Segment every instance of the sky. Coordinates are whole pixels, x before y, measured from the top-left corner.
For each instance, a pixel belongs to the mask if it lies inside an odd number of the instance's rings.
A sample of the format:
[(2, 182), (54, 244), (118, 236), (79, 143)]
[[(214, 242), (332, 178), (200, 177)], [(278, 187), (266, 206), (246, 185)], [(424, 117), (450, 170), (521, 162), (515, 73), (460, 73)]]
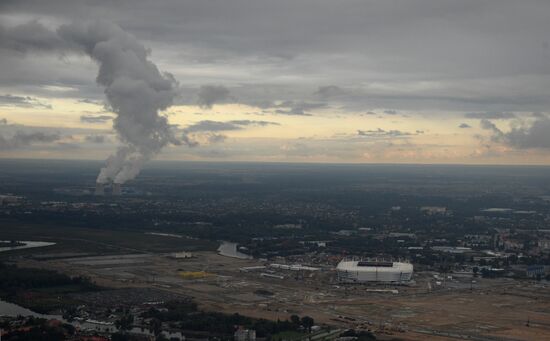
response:
[[(550, 164), (550, 1), (468, 0), (274, 0), (121, 0), (117, 1), (1, 0), (0, 11), (0, 158), (106, 159), (126, 146), (136, 147), (145, 162), (150, 159), (175, 160), (372, 163), (546, 164)], [(121, 64), (114, 63), (88, 48), (89, 32), (82, 28), (94, 27), (101, 34), (93, 39), (111, 39), (117, 52), (133, 54)], [(167, 88), (162, 97), (137, 90), (121, 99), (112, 79), (104, 76), (110, 72), (145, 83), (156, 91), (162, 82)], [(156, 127), (133, 129), (145, 121), (127, 121), (135, 113), (153, 120)], [(158, 144), (145, 150), (138, 138), (145, 133)]]

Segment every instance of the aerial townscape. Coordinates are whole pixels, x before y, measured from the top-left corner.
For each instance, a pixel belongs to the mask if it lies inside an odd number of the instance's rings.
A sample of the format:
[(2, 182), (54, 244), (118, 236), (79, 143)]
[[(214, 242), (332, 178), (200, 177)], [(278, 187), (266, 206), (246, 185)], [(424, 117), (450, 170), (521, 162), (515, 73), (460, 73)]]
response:
[(0, 341), (550, 341), (550, 1), (546, 0), (53, 0), (0, 0)]
[(225, 339), (246, 340), (280, 340), (356, 338), (362, 340), (423, 340), (434, 337), (480, 340), (537, 339), (548, 332), (550, 261), (550, 174), (541, 167), (330, 165), (280, 164), (152, 163), (139, 178), (113, 193), (110, 183), (98, 194), (93, 176), (96, 162), (2, 160), (0, 217), (3, 239), (0, 254), (2, 262), (1, 305), (8, 313), (2, 320), (3, 338), (20, 340), (23, 331), (31, 330), (45, 339), (88, 340), (145, 340), (152, 339), (185, 340)]

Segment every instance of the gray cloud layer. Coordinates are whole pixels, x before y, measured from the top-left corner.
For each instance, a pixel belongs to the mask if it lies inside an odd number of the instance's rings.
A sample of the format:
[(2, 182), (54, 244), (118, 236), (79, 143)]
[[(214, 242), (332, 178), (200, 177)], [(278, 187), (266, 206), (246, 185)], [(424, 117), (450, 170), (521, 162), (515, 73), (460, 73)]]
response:
[(101, 144), (107, 142), (107, 138), (103, 135), (88, 135), (85, 137), (85, 141), (90, 143)]
[(469, 113), (465, 114), (466, 119), (467, 118), (476, 119), (511, 119), (516, 118), (516, 114), (509, 112), (480, 112), (478, 113)]
[(0, 106), (4, 106), (27, 107), (32, 107), (39, 108), (52, 109), (52, 106), (49, 104), (40, 102), (38, 99), (28, 96), (17, 96), (9, 94), (0, 95)]
[(239, 130), (243, 129), (247, 126), (258, 126), (279, 125), (278, 123), (269, 121), (243, 120), (233, 120), (224, 122), (220, 121), (204, 120), (197, 123), (191, 125), (182, 130), (186, 133), (204, 132), (206, 131), (210, 132), (225, 131)]
[(407, 137), (420, 134), (423, 132), (418, 131), (415, 133), (404, 132), (399, 130), (386, 130), (379, 128), (375, 130), (357, 130), (357, 135), (361, 137), (374, 138), (392, 138)]
[(6, 137), (0, 134), (0, 150), (5, 150), (16, 149), (28, 146), (35, 143), (48, 143), (56, 141), (62, 138), (59, 134), (50, 134), (42, 132), (29, 132), (17, 131), (12, 137)]
[(113, 119), (113, 117), (109, 115), (81, 115), (80, 117), (80, 121), (85, 123), (89, 123), (93, 124), (98, 123), (104, 123)]
[(515, 127), (509, 132), (505, 134), (507, 140), (510, 145), (520, 148), (550, 148), (550, 118), (543, 118), (535, 121), (529, 126)]
[(222, 103), (229, 99), (230, 92), (227, 88), (223, 86), (218, 86), (209, 85), (205, 86), (201, 86), (197, 95), (198, 99), (198, 105), (203, 108), (210, 109), (214, 104), (218, 103)]
[(273, 125), (279, 125), (279, 123), (268, 121), (246, 120), (234, 120), (222, 122), (222, 121), (203, 120), (189, 126), (182, 130), (182, 141), (189, 146), (194, 147), (198, 146), (199, 142), (193, 137), (198, 134), (206, 138), (209, 143), (219, 143), (224, 141), (228, 136), (219, 133), (221, 132), (241, 130), (245, 129), (246, 127), (259, 126), (259, 127)]
[[(102, 88), (97, 87), (94, 63), (82, 56), (82, 49), (97, 61), (104, 62), (100, 55), (91, 53), (92, 42), (84, 38), (84, 31), (75, 29), (60, 36), (51, 28), (90, 18), (101, 18), (115, 22), (144, 44), (122, 40), (140, 59), (155, 60), (161, 69), (173, 70), (181, 86), (171, 89), (180, 93), (153, 100), (160, 109), (173, 100), (180, 104), (191, 104), (209, 108), (219, 103), (240, 103), (256, 106), (264, 113), (309, 116), (321, 113), (344, 115), (349, 112), (422, 115), (455, 115), (460, 119), (482, 120), (482, 127), (490, 131), (493, 140), (517, 148), (546, 148), (547, 117), (542, 114), (550, 109), (550, 96), (546, 93), (550, 87), (549, 1), (536, 0), (523, 2), (512, 0), (429, 0), (363, 1), (295, 0), (265, 1), (261, 0), (205, 1), (188, 0), (91, 2), (84, 0), (5, 0), (0, 2), (0, 92), (0, 105), (47, 107), (34, 98), (51, 97), (85, 98), (97, 103), (103, 96)], [(401, 131), (364, 129), (363, 136), (400, 136)], [(98, 78), (100, 84), (110, 86), (109, 72), (101, 72)], [(519, 122), (502, 132), (493, 122)], [(125, 86), (116, 86), (109, 95), (116, 99)], [(229, 132), (243, 126), (222, 121)], [(83, 122), (102, 121), (101, 116), (85, 116)], [(159, 79), (146, 72), (140, 75), (144, 80)], [(459, 126), (466, 129), (472, 122), (468, 121)], [(130, 142), (134, 132), (122, 139)], [(137, 100), (147, 97), (139, 95), (131, 98)], [(119, 109), (131, 105), (118, 103)], [(168, 134), (159, 139), (165, 144)]]
[(502, 143), (520, 149), (545, 149), (550, 148), (550, 118), (545, 117), (539, 118), (529, 124), (523, 122), (515, 123), (510, 130), (506, 132), (500, 129), (491, 121), (484, 119), (480, 121), (482, 129), (492, 131), (491, 139), (493, 142)]
[[(517, 2), (512, 0), (462, 1), (443, 0), (347, 1), (342, 3), (326, 0), (281, 0), (276, 2), (249, 0), (219, 1), (168, 0), (160, 2), (149, 0), (106, 2), (73, 1), (5, 0), (0, 3), (0, 12), (6, 17), (28, 17), (60, 22), (100, 17), (117, 23), (151, 46), (165, 69), (176, 64), (175, 74), (184, 87), (200, 92), (200, 85), (220, 84), (242, 102), (265, 101), (307, 101), (320, 100), (341, 104), (343, 108), (363, 111), (365, 107), (398, 110), (455, 110), (467, 112), (487, 112), (546, 111), (550, 103), (546, 91), (550, 86), (548, 74), (550, 51), (548, 40), (550, 1)], [(74, 72), (78, 68), (87, 69), (81, 59), (68, 66), (52, 59), (52, 67), (44, 69), (43, 64), (30, 57), (23, 61), (16, 55), (30, 46), (41, 51), (66, 48), (57, 38), (41, 28), (41, 22), (34, 21), (10, 30), (2, 29), (0, 85), (13, 94), (25, 89), (45, 92), (41, 85), (52, 81), (78, 89), (64, 95), (97, 98), (100, 94), (89, 79), (90, 73)], [(219, 100), (219, 96), (200, 95), (199, 103), (207, 107)], [(182, 102), (196, 103), (197, 97), (183, 95)], [(287, 114), (301, 113), (299, 109), (276, 109)]]

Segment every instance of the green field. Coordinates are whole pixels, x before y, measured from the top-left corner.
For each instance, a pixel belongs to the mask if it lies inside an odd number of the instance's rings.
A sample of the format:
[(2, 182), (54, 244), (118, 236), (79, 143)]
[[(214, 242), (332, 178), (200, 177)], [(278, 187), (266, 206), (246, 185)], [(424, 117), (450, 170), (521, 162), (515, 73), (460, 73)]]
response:
[(149, 235), (142, 231), (120, 230), (113, 230), (76, 227), (59, 227), (48, 224), (30, 224), (6, 220), (1, 220), (0, 225), (0, 240), (25, 240), (54, 242), (58, 244), (52, 246), (18, 250), (4, 252), (0, 252), (0, 259), (16, 255), (72, 252), (102, 254), (114, 254), (144, 252), (142, 253), (153, 252), (196, 251), (215, 250), (219, 244), (212, 241)]

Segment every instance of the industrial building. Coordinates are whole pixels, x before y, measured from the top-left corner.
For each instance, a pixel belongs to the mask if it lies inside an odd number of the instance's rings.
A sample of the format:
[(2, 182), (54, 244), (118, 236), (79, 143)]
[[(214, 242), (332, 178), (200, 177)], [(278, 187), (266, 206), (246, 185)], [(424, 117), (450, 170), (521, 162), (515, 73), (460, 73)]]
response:
[(187, 252), (184, 251), (180, 252), (174, 252), (169, 254), (168, 257), (174, 259), (188, 259), (193, 257), (193, 255), (191, 252)]
[[(112, 183), (111, 188), (111, 195), (115, 196), (119, 196), (122, 195), (122, 185), (119, 183)], [(97, 182), (95, 188), (94, 195), (98, 196), (102, 196), (105, 195), (105, 190), (106, 184)]]
[(346, 283), (360, 283), (375, 282), (400, 284), (409, 282), (411, 280), (413, 272), (413, 265), (409, 263), (401, 262), (370, 260), (348, 260), (344, 259), (336, 267), (339, 281)]
[(269, 265), (272, 268), (284, 270), (297, 271), (318, 271), (321, 269), (315, 267), (305, 266), (298, 264), (286, 265), (288, 264), (281, 264), (273, 263)]

